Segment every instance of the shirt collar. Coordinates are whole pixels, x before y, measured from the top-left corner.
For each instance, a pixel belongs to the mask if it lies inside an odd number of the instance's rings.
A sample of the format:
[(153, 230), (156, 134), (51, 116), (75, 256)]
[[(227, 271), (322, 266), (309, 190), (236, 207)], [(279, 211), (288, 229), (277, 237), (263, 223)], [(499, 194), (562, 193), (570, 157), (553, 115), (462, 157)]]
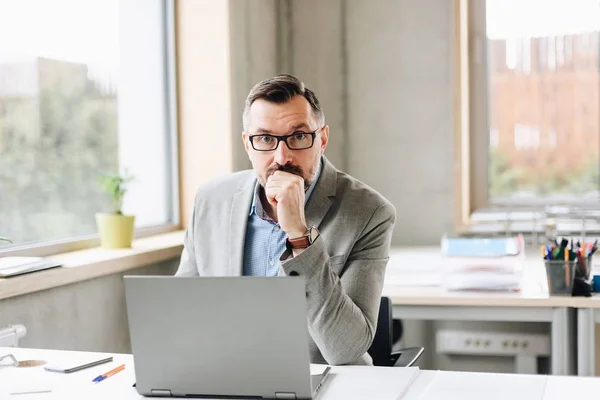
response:
[[(250, 209), (249, 216), (255, 214), (261, 218), (264, 219), (270, 220), (270, 217), (265, 213), (264, 209), (260, 200), (260, 190), (261, 186), (257, 179), (254, 189), (254, 193)], [(322, 171), (323, 158), (321, 158), (317, 172), (313, 181), (309, 187), (305, 194), (305, 206), (313, 191)]]

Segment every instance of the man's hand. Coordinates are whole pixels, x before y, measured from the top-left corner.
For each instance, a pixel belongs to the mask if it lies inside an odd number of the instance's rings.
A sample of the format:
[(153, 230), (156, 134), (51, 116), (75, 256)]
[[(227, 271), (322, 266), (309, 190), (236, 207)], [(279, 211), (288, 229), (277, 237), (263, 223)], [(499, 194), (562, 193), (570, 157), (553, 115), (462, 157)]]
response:
[(274, 212), (274, 217), (288, 237), (292, 239), (305, 235), (308, 229), (306, 223), (304, 210), (305, 196), (305, 188), (303, 178), (297, 175), (281, 171), (275, 171), (267, 180), (265, 190), (265, 195)]

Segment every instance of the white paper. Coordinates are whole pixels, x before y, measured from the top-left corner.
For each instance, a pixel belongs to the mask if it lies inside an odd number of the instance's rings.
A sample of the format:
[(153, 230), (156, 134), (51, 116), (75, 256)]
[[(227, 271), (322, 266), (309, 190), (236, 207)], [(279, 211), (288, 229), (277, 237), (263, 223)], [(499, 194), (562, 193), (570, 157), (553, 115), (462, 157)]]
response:
[(521, 283), (521, 279), (519, 276), (510, 274), (501, 274), (485, 271), (476, 271), (478, 272), (462, 273), (455, 273), (446, 275), (443, 285), (445, 289), (450, 290), (516, 290), (520, 289)]
[(405, 273), (407, 274), (395, 275), (385, 275), (385, 285), (403, 286), (416, 287), (439, 286), (442, 282), (442, 278), (441, 274), (423, 273), (424, 274), (414, 273)]

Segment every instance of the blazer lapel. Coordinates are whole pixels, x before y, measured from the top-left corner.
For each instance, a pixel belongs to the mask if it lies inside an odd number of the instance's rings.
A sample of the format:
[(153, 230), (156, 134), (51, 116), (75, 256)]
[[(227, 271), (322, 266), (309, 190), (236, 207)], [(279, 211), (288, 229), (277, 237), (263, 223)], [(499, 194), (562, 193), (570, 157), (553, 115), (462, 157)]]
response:
[(337, 171), (333, 165), (323, 156), (323, 168), (316, 186), (307, 203), (305, 211), (306, 220), (309, 227), (315, 226), (318, 228), (325, 215), (327, 214), (332, 202), (331, 197), (336, 196), (337, 176)]
[(229, 245), (228, 249), (229, 255), (229, 259), (227, 275), (232, 276), (241, 276), (243, 272), (243, 260), (245, 237), (250, 207), (252, 200), (256, 178), (254, 178), (247, 181), (239, 187), (233, 198), (230, 211), (229, 226)]

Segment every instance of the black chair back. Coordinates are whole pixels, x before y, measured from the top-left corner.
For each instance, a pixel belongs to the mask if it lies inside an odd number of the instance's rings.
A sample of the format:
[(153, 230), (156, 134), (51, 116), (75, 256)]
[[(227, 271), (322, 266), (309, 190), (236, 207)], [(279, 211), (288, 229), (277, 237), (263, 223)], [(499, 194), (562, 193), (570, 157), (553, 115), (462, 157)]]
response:
[(393, 333), (392, 326), (392, 305), (391, 300), (387, 297), (382, 297), (381, 299), (375, 336), (371, 346), (368, 351), (373, 360), (374, 366), (393, 366), (396, 360), (392, 358)]

